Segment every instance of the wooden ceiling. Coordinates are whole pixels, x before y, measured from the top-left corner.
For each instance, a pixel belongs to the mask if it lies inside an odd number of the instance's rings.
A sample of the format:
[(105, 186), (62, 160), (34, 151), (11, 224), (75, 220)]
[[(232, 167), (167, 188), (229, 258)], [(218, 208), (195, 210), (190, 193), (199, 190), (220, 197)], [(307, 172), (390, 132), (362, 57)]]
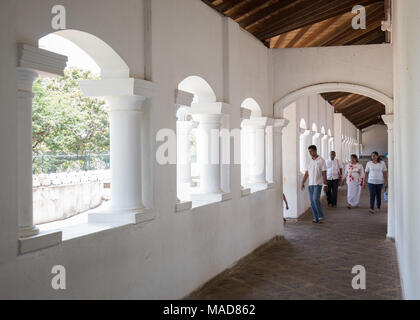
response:
[(326, 93), (322, 94), (324, 99), (334, 106), (336, 113), (341, 113), (360, 130), (361, 130), (375, 124), (385, 124), (380, 116), (385, 114), (385, 106), (379, 102), (370, 98), (360, 95), (343, 92), (335, 92), (331, 93)]
[[(376, 44), (387, 42), (389, 35), (381, 30), (381, 21), (385, 19), (385, 12), (389, 5), (389, 0), (201, 0), (214, 9), (238, 22), (240, 26), (251, 33), (271, 48), (295, 48), (329, 46)], [(355, 5), (366, 6), (366, 29), (360, 29), (356, 30), (352, 28), (352, 20), (355, 15), (351, 11)]]

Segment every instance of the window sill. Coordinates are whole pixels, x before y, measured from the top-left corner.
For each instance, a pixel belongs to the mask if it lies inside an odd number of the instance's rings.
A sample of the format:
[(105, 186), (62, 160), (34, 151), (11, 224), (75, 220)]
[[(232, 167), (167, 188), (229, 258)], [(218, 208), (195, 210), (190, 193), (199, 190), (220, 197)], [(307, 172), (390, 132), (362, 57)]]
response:
[(185, 202), (180, 202), (176, 203), (175, 207), (175, 211), (177, 212), (181, 212), (191, 210), (192, 208), (192, 203), (191, 201), (187, 201)]
[(241, 196), (244, 197), (249, 196), (251, 193), (251, 188), (242, 188), (241, 191)]
[(219, 203), (233, 199), (231, 193), (212, 193), (210, 194), (193, 194), (191, 195), (192, 203), (192, 209), (216, 203)]
[(269, 182), (271, 183), (259, 183), (248, 185), (247, 188), (249, 188), (251, 191), (251, 193), (256, 193), (262, 191), (268, 190), (270, 189), (274, 189), (275, 187), (275, 183)]
[(149, 209), (138, 211), (130, 211), (114, 213), (106, 212), (101, 206), (97, 209), (86, 212), (62, 221), (58, 221), (37, 226), (40, 230), (40, 234), (35, 236), (22, 239), (19, 239), (19, 253), (23, 254), (44, 249), (50, 247), (58, 245), (63, 242), (78, 238), (84, 237), (109, 230), (131, 225), (136, 225), (154, 220), (155, 216), (154, 211)]
[(18, 240), (19, 246), (19, 254), (25, 254), (31, 252), (40, 250), (58, 245), (62, 242), (62, 231), (43, 231), (41, 230), (39, 234), (29, 237), (25, 238), (21, 238)]

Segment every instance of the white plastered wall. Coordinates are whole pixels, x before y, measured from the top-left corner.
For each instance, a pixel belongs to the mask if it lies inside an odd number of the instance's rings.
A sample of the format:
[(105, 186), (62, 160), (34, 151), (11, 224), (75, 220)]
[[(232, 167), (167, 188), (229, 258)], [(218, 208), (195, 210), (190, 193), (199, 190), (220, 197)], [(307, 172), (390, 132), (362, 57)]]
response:
[[(87, 32), (99, 37), (113, 48), (129, 66), (131, 76), (152, 80), (157, 86), (157, 96), (146, 105), (142, 133), (146, 138), (144, 172), (148, 183), (144, 188), (145, 204), (153, 208), (156, 218), (147, 224), (128, 226), (66, 241), (58, 246), (17, 257), (17, 228), (16, 151), (16, 116), (15, 43), (20, 42), (36, 45), (39, 38), (51, 32), (51, 11), (54, 1), (6, 1), (2, 5), (2, 69), (0, 73), (2, 95), (1, 146), (9, 151), (2, 154), (2, 175), (9, 183), (3, 185), (0, 190), (2, 209), (0, 228), (1, 241), (0, 268), (0, 298), (100, 298), (172, 299), (183, 297), (257, 247), (283, 232), (281, 201), (282, 183), (271, 189), (241, 198), (239, 165), (231, 165), (231, 200), (175, 214), (176, 188), (176, 165), (161, 166), (156, 163), (154, 154), (158, 145), (155, 141), (156, 132), (162, 128), (175, 128), (174, 90), (183, 79), (191, 75), (202, 76), (212, 87), (218, 100), (231, 104), (230, 128), (239, 128), (239, 107), (244, 98), (252, 97), (260, 104), (264, 116), (273, 117), (271, 81), (270, 51), (257, 40), (239, 28), (236, 23), (218, 14), (199, 0), (151, 0), (151, 28), (144, 32), (144, 3), (140, 0), (119, 1), (107, 0), (66, 0), (62, 2), (67, 11), (67, 27)], [(64, 265), (67, 272), (67, 290), (57, 292), (51, 288), (51, 268), (55, 265)], [(276, 160), (274, 171), (278, 183), (281, 176), (281, 160)], [(279, 158), (281, 142), (277, 140), (275, 154)]]
[(376, 151), (381, 155), (385, 155), (388, 151), (388, 138), (387, 127), (384, 125), (373, 125), (369, 127), (362, 130), (362, 141), (363, 149), (362, 156), (370, 156), (372, 152)]
[[(334, 110), (333, 106), (323, 99), (321, 95), (317, 94), (300, 98), (295, 102), (284, 109), (283, 117), (290, 121), (283, 134), (283, 161), (284, 191), (289, 203), (289, 210), (284, 210), (284, 216), (288, 218), (297, 218), (307, 211), (310, 206), (307, 188), (302, 192), (300, 187), (303, 176), (300, 166), (301, 149), (300, 148), (300, 136), (303, 131), (300, 127), (302, 118), (306, 124), (307, 129), (311, 130), (314, 124), (318, 129), (317, 133), (320, 133), (322, 126), (327, 134), (329, 130), (334, 137)], [(304, 146), (305, 152), (304, 156), (308, 157), (307, 152), (307, 148), (312, 142), (313, 131), (308, 135), (307, 146)]]

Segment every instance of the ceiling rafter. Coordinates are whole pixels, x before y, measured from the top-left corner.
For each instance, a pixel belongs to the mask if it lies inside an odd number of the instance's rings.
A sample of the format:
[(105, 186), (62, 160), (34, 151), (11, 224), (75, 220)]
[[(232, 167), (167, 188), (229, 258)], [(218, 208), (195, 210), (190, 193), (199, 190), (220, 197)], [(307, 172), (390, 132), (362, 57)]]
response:
[[(212, 0), (201, 0), (219, 12), (233, 19), (248, 31), (258, 38), (266, 45), (272, 48), (297, 48), (319, 46), (358, 45), (380, 43), (386, 42), (386, 33), (381, 30), (381, 21), (385, 18), (386, 0)], [(350, 11), (356, 5), (366, 6), (367, 14), (367, 28), (363, 30), (354, 30), (350, 24), (355, 15)]]

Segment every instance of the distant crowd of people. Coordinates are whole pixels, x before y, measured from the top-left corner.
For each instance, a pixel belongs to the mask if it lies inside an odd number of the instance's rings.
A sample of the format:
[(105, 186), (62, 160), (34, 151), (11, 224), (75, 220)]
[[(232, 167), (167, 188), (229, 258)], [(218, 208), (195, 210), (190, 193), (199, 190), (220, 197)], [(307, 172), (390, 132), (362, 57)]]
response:
[(319, 223), (324, 219), (324, 215), (321, 203), (321, 194), (324, 187), (327, 197), (328, 206), (335, 208), (337, 207), (338, 191), (338, 186), (347, 183), (347, 207), (351, 209), (359, 206), (361, 192), (362, 188), (368, 186), (370, 194), (370, 207), (369, 212), (373, 214), (381, 209), (381, 201), (382, 189), (387, 186), (387, 166), (376, 151), (371, 154), (371, 161), (368, 162), (365, 169), (360, 163), (357, 155), (351, 155), (351, 162), (346, 165), (344, 169), (340, 160), (336, 158), (336, 151), (331, 151), (329, 159), (325, 160), (317, 153), (317, 146), (311, 145), (308, 149), (310, 157), (301, 185), (302, 192), (305, 188), (305, 184), (308, 179), (310, 201), (313, 214), (313, 223)]

